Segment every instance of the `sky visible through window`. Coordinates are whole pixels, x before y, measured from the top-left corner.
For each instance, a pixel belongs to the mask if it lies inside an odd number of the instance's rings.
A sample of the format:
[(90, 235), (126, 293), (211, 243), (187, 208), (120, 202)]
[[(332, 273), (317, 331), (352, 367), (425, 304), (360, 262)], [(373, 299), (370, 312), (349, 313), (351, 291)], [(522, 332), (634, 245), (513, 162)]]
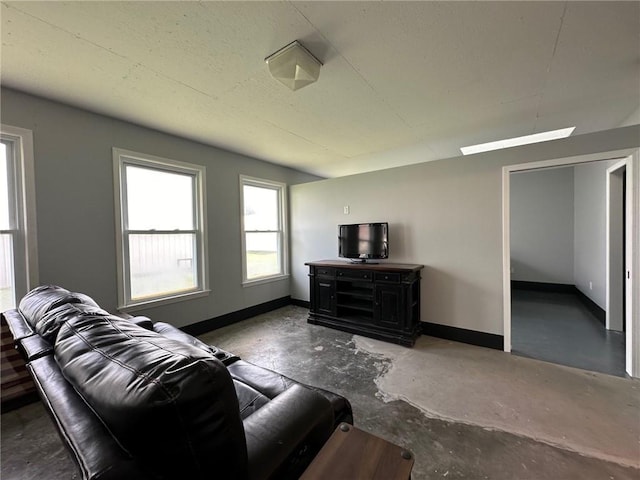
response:
[(155, 170), (133, 166), (126, 166), (127, 183), (128, 229), (133, 230), (194, 230), (193, 177), (189, 175)]
[(274, 189), (244, 185), (244, 199), (245, 215), (244, 220), (245, 230), (250, 231), (257, 230), (266, 231), (271, 230), (273, 231), (278, 229), (278, 191)]

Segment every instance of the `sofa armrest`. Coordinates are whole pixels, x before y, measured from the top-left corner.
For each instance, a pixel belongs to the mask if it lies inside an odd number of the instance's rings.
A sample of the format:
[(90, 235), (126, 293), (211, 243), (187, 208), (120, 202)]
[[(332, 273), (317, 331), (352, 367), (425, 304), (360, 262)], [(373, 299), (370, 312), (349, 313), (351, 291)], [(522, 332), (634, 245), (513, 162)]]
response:
[(294, 385), (244, 420), (244, 425), (248, 454), (249, 479), (253, 480), (270, 478), (299, 447), (308, 447), (317, 452), (332, 433), (333, 421), (333, 410), (328, 400), (320, 394), (300, 385)]
[(51, 344), (38, 335), (34, 335), (21, 339), (18, 343), (18, 349), (22, 354), (24, 359), (28, 362), (44, 356), (53, 354), (53, 348)]
[(32, 328), (26, 321), (20, 312), (16, 309), (14, 309), (5, 311), (2, 315), (4, 318), (15, 341), (18, 341), (24, 338), (35, 334)]
[(53, 355), (49, 355), (35, 360), (26, 365), (36, 385), (40, 396), (60, 435), (80, 470), (83, 480), (142, 480), (151, 478), (119, 445), (106, 428), (62, 375)]

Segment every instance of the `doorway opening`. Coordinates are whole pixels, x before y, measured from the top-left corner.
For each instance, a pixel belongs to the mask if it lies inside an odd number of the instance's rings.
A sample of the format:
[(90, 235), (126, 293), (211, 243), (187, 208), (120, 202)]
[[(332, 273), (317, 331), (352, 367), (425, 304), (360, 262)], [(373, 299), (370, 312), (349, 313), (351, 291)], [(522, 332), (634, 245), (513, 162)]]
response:
[[(632, 222), (634, 206), (632, 171), (633, 157), (623, 157), (604, 154), (503, 167), (503, 284), (504, 306), (504, 351), (580, 368), (622, 376), (640, 374), (632, 369), (638, 353), (632, 333), (638, 320), (632, 311), (631, 263), (633, 258)], [(599, 174), (599, 207), (590, 204), (588, 183), (584, 184), (586, 172)], [(543, 223), (522, 228), (532, 217), (520, 222), (513, 217), (514, 213), (534, 210), (545, 211)], [(527, 176), (540, 182), (514, 198), (513, 193), (524, 185)], [(600, 210), (600, 218), (588, 225), (595, 208)], [(569, 197), (563, 205), (558, 199), (563, 195)]]

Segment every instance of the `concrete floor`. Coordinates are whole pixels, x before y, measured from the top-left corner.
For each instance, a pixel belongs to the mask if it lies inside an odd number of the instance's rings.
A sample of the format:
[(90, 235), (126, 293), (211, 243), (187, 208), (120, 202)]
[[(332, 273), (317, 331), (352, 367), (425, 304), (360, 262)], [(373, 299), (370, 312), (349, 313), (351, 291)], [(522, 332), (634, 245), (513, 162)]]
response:
[[(345, 395), (353, 405), (356, 426), (413, 450), (416, 457), (412, 479), (554, 479), (638, 479), (640, 474), (640, 382), (551, 364), (492, 350), (424, 336), (410, 349), (306, 323), (307, 309), (289, 306), (201, 336), (203, 340), (237, 354), (243, 359), (277, 371), (303, 382), (323, 387)], [(56, 437), (52, 426), (39, 403), (2, 415), (2, 454), (0, 475), (3, 480), (80, 478)]]

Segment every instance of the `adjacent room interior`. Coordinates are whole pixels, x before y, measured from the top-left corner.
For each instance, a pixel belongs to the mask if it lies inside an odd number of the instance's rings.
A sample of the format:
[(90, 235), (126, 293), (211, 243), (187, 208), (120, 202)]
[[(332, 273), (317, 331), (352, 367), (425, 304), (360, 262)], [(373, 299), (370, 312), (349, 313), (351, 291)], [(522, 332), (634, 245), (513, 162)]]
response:
[[(344, 462), (328, 461), (325, 446), (362, 435), (394, 456), (397, 478), (637, 478), (639, 470), (640, 279), (640, 2), (243, 2), (1, 2), (0, 308), (2, 320), (2, 478), (175, 478), (184, 459), (198, 457), (207, 468), (188, 470), (197, 479), (212, 469), (239, 478), (329, 478), (326, 469), (357, 468), (364, 451), (347, 451)], [(130, 345), (129, 371), (149, 369), (149, 377), (187, 370), (175, 390), (224, 398), (230, 443), (190, 422), (203, 451), (189, 452), (170, 419), (137, 436), (105, 400), (114, 384), (104, 381), (126, 351)], [(149, 338), (164, 349), (176, 368), (155, 369)], [(218, 391), (192, 370), (197, 363), (224, 379)], [(179, 411), (214, 417), (213, 402), (201, 402)], [(83, 356), (106, 338), (113, 339), (98, 362)], [(562, 136), (543, 141), (546, 131)]]
[[(571, 366), (625, 377), (625, 335), (623, 322), (607, 322), (607, 306), (614, 313), (623, 311), (624, 296), (615, 298), (615, 303), (608, 306), (606, 301), (607, 273), (607, 171), (616, 161), (599, 161), (553, 168), (511, 173), (511, 224), (512, 334), (512, 353)], [(619, 222), (614, 233), (616, 238), (624, 237), (623, 222)], [(623, 264), (623, 256), (619, 255), (618, 262)], [(623, 278), (623, 268), (618, 273)]]

